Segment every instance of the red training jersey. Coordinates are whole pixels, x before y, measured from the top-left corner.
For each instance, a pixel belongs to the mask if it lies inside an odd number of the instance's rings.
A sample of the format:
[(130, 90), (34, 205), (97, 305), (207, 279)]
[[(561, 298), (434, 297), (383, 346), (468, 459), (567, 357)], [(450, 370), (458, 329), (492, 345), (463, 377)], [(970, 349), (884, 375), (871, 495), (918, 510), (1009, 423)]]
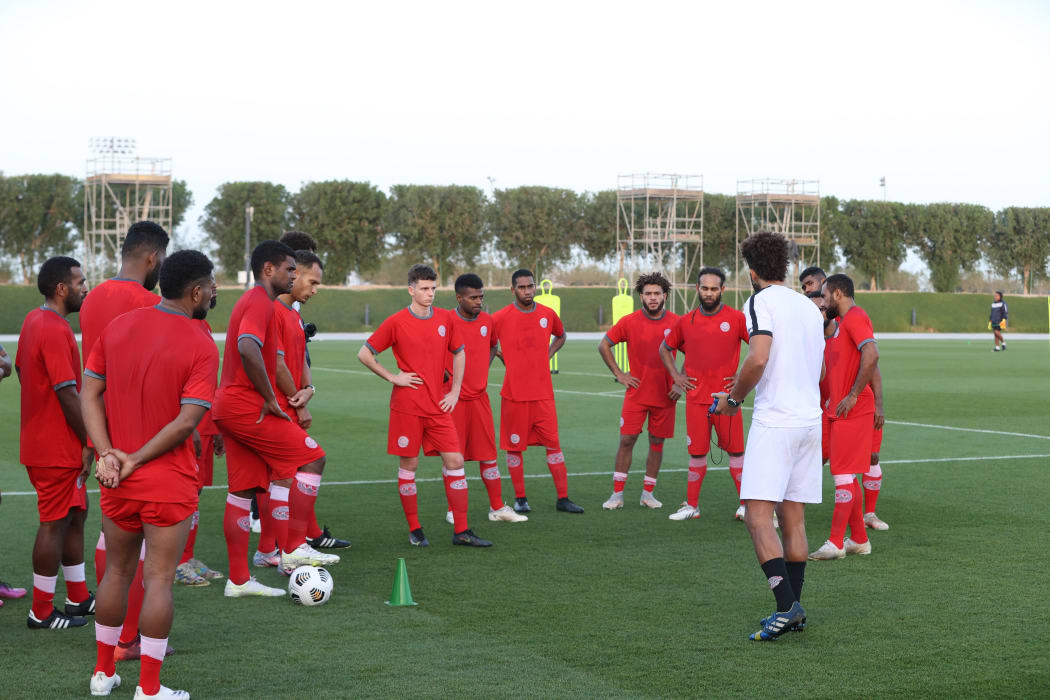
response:
[[(211, 409), (205, 413), (199, 424), (197, 430), (200, 435), (218, 435), (219, 431), (211, 415)], [(208, 340), (215, 344), (211, 327), (204, 318), (193, 321), (203, 332)], [(217, 370), (215, 375), (218, 376)]]
[[(460, 394), (460, 400), (469, 400), (479, 398), (487, 393), (491, 349), (497, 345), (497, 337), (493, 330), (493, 317), (482, 310), (475, 319), (469, 319), (461, 315), (458, 307), (449, 311), (453, 329), (463, 344), (466, 355), (466, 366)], [(449, 380), (445, 388), (446, 392), (450, 389), (454, 354), (447, 353), (445, 368), (448, 373)]]
[(553, 399), (553, 387), (550, 373), (549, 348), (551, 336), (562, 337), (565, 331), (560, 317), (549, 307), (534, 303), (532, 309), (524, 311), (514, 302), (493, 314), (493, 321), (506, 368), (506, 372), (501, 392), (501, 397), (520, 402)]
[[(855, 304), (844, 316), (840, 317), (837, 330), (826, 342), (824, 352), (826, 393), (823, 406), (825, 412), (830, 418), (834, 418), (837, 406), (852, 389), (859, 371), (862, 347), (869, 342), (875, 342), (872, 323), (864, 310)], [(854, 407), (849, 413), (849, 417), (874, 413), (874, 396), (869, 384), (862, 389)]]
[(255, 388), (244, 369), (243, 362), (238, 349), (238, 340), (247, 338), (258, 344), (261, 349), (265, 370), (271, 386), (275, 385), (277, 347), (276, 326), (273, 321), (274, 306), (265, 288), (257, 283), (253, 288), (241, 296), (233, 308), (227, 332), (224, 350), (220, 383), (213, 410), (213, 417), (217, 419), (260, 412), (265, 399)]
[(605, 336), (610, 345), (626, 342), (630, 374), (640, 381), (638, 389), (627, 388), (626, 398), (640, 405), (654, 407), (666, 407), (675, 404), (668, 396), (673, 384), (671, 377), (663, 365), (659, 352), (660, 346), (677, 322), (680, 317), (666, 309), (658, 319), (653, 319), (640, 309), (620, 319)]
[(155, 305), (161, 300), (157, 295), (147, 290), (138, 281), (121, 278), (113, 278), (102, 283), (90, 291), (84, 301), (79, 314), (83, 360), (85, 365), (96, 342), (108, 324), (117, 317), (132, 310)]
[(81, 469), (81, 441), (67, 422), (56, 394), (58, 390), (74, 385), (79, 394), (81, 384), (80, 357), (75, 338), (67, 320), (54, 310), (43, 306), (28, 313), (20, 330), (15, 361), (21, 387), (20, 460), (23, 465), (35, 467), (60, 467)]
[(709, 405), (713, 402), (712, 394), (725, 391), (726, 378), (736, 375), (740, 360), (740, 342), (750, 342), (745, 318), (742, 312), (723, 304), (716, 313), (708, 315), (698, 308), (679, 318), (664, 342), (671, 349), (677, 349), (685, 353), (683, 372), (686, 376), (695, 379), (696, 389), (688, 392), (687, 401), (692, 404)]
[[(274, 302), (274, 321), (276, 329), (278, 348), (278, 354), (282, 356), (297, 390), (301, 387), (303, 371), (305, 364), (305, 335), (301, 318), (298, 312), (278, 298)], [(279, 404), (288, 413), (290, 409), (284, 392), (277, 388), (275, 383), (275, 389)], [(295, 412), (292, 408), (290, 415)]]
[[(139, 449), (179, 415), (182, 404), (194, 404), (210, 409), (215, 393), (218, 368), (218, 352), (215, 343), (204, 335), (195, 321), (181, 313), (158, 306), (138, 309), (123, 315), (109, 324), (96, 344), (86, 365), (85, 374), (106, 382), (104, 397), (108, 432), (112, 446), (129, 454)], [(191, 441), (184, 441), (179, 446), (142, 465), (111, 491), (114, 495), (131, 500), (171, 503), (194, 503), (197, 498), (197, 464)]]
[(450, 312), (432, 306), (430, 315), (424, 318), (415, 315), (409, 307), (389, 316), (368, 339), (365, 344), (376, 356), (388, 348), (392, 348), (399, 371), (415, 373), (423, 380), (423, 384), (412, 387), (393, 386), (390, 405), (392, 410), (420, 416), (432, 416), (444, 413), (438, 404), (442, 398), (445, 357), (448, 352), (456, 353), (463, 350), (463, 344), (454, 331)]

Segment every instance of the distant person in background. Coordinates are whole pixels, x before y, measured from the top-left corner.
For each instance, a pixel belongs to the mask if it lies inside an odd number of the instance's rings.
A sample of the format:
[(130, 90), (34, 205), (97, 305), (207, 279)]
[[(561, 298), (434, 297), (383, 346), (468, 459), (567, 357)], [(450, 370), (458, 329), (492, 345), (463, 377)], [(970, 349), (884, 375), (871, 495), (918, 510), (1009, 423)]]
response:
[[(27, 589), (14, 587), (0, 579), (0, 607), (3, 607), (3, 599), (16, 599), (24, 597)], [(12, 371), (12, 363), (10, 357), (1, 345), (0, 347), (0, 383), (5, 378), (10, 376)]]
[(993, 301), (990, 312), (990, 324), (993, 331), (994, 339), (994, 345), (993, 352), (1005, 351), (1007, 347), (1001, 332), (1006, 329), (1008, 318), (1008, 308), (1001, 291), (995, 291), (993, 297)]
[(826, 274), (821, 267), (812, 266), (803, 270), (799, 277), (802, 293), (814, 300), (813, 292), (820, 294), (823, 283), (826, 278)]

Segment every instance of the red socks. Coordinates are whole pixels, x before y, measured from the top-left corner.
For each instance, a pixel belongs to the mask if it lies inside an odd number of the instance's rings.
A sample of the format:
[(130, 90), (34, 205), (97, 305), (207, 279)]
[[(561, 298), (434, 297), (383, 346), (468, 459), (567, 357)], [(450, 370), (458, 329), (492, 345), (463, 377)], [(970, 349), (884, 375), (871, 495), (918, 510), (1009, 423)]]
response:
[(614, 472), (613, 479), (613, 493), (622, 493), (624, 490), (628, 476), (628, 473), (624, 472)]
[(702, 484), (707, 472), (707, 458), (705, 454), (701, 456), (690, 456), (688, 470), (687, 493), (687, 503), (694, 508), (698, 508), (698, 502)]
[(270, 483), (269, 491), (269, 512), (277, 547), (280, 551), (291, 551), (288, 547), (288, 537), (290, 510), (289, 505), (289, 488)]
[(865, 525), (863, 520), (862, 491), (860, 484), (855, 478), (850, 484), (852, 496), (851, 508), (849, 518), (849, 524), (851, 537), (857, 544), (862, 544), (868, 542), (868, 537)]
[(140, 677), (139, 685), (145, 695), (156, 695), (160, 689), (160, 683), (159, 676), (167, 648), (167, 638), (159, 639), (147, 637), (143, 635), (141, 639)]
[(651, 493), (654, 491), (657, 480), (655, 477), (645, 476), (643, 483), (643, 491)]
[(305, 543), (311, 518), (321, 482), (321, 474), (298, 472), (293, 486), (290, 493), (290, 508), (291, 518), (288, 528), (287, 551), (293, 551), (299, 546)]
[(85, 601), (90, 596), (86, 583), (85, 566), (83, 562), (70, 566), (62, 565), (63, 578), (64, 578), (67, 591), (67, 596), (69, 600), (75, 603), (79, 603)]
[(54, 608), (53, 605), (54, 594), (57, 582), (57, 576), (44, 576), (34, 573), (33, 578), (32, 603), (32, 613), (39, 620), (44, 620), (50, 615)]
[(465, 470), (461, 468), (454, 470), (442, 469), (443, 477), (447, 499), (454, 518), (454, 533), (459, 533), (469, 529), (467, 515), (469, 498), (468, 493), (468, 486), (465, 476)]
[(546, 460), (555, 485), (557, 497), (560, 499), (567, 498), (567, 470), (564, 456), (560, 449), (546, 448)]
[(417, 487), (415, 481), (415, 472), (402, 469), (398, 469), (398, 486), (400, 498), (410, 532), (421, 527), (418, 516)]
[(102, 671), (107, 676), (113, 676), (115, 672), (114, 654), (121, 632), (121, 628), (103, 625), (95, 621), (95, 626), (97, 650), (97, 658), (94, 672)]
[(876, 464), (871, 466), (868, 472), (863, 475), (862, 479), (864, 499), (864, 513), (874, 513), (880, 492), (883, 475), (880, 465)]
[[(836, 485), (834, 506), (829, 540), (838, 548), (843, 548), (846, 529), (850, 528), (854, 541), (862, 543), (867, 541), (867, 536), (864, 530), (862, 516), (860, 512), (860, 489), (853, 475), (833, 475)], [(856, 525), (857, 519), (860, 523), (859, 534)]]
[(278, 545), (276, 537), (275, 526), (270, 512), (269, 501), (270, 496), (268, 492), (261, 492), (256, 494), (261, 531), (257, 547), (258, 551), (268, 554), (278, 549)]
[(485, 486), (488, 496), (491, 510), (498, 510), (504, 506), (502, 499), (501, 482), (501, 477), (497, 462), (493, 460), (489, 461), (480, 462), (480, 468), (482, 480)]
[[(741, 487), (741, 480), (744, 457), (742, 455), (738, 456), (729, 456), (729, 471), (734, 483), (739, 498)], [(740, 505), (743, 505), (742, 500)]]
[(190, 560), (194, 555), (195, 542), (197, 535), (199, 520), (199, 509), (193, 513), (193, 518), (185, 547), (179, 562), (180, 565)]
[(106, 547), (104, 535), (100, 530), (99, 538), (96, 545), (94, 562), (96, 577), (96, 584), (99, 585), (104, 575), (106, 564)]
[(132, 643), (138, 634), (138, 623), (144, 598), (143, 571), (143, 565), (145, 546), (144, 541), (140, 551), (140, 557), (135, 574), (129, 588), (127, 610), (124, 620), (120, 641), (126, 645)]
[(523, 459), (523, 454), (520, 452), (507, 452), (506, 458), (508, 471), (510, 475), (516, 498), (525, 498), (525, 489)]
[[(250, 513), (251, 503), (250, 499), (237, 496), (231, 493), (227, 497), (227, 501), (224, 516), (223, 529), (227, 546), (229, 565), (229, 580), (238, 585), (242, 584), (250, 578), (247, 560), (250, 541)], [(262, 499), (260, 494), (260, 515), (263, 515), (262, 504)]]

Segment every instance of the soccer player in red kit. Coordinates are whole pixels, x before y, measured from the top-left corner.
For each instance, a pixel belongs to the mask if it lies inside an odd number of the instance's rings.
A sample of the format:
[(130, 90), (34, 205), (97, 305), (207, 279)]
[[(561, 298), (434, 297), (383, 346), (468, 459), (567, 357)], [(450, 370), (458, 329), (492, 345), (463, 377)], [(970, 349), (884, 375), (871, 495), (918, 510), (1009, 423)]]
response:
[[(454, 516), (453, 545), (489, 547), (492, 543), (477, 536), (469, 527), (467, 518), (468, 494), (460, 442), (451, 413), (459, 400), (466, 363), (463, 347), (452, 327), (450, 312), (433, 306), (437, 277), (433, 268), (417, 263), (408, 272), (408, 291), (412, 300), (409, 306), (387, 318), (369, 338), (358, 353), (358, 359), (374, 373), (394, 385), (392, 389), (388, 430), (388, 454), (399, 457), (398, 490), (410, 533), (409, 541), (412, 546), (430, 546), (418, 518), (416, 475), (420, 449), (426, 454), (440, 454), (443, 464), (443, 478), (446, 496)], [(393, 350), (399, 371), (396, 375), (382, 366), (376, 356), (388, 348)], [(446, 394), (442, 388), (446, 354), (455, 353), (450, 391)]]
[[(827, 418), (829, 464), (836, 488), (830, 538), (808, 557), (812, 560), (838, 559), (848, 554), (870, 554), (871, 548), (863, 518), (861, 487), (854, 476), (868, 471), (871, 447), (873, 442), (875, 403), (870, 385), (878, 360), (878, 351), (870, 318), (854, 301), (854, 284), (847, 275), (835, 274), (826, 279), (822, 288), (827, 318), (839, 321), (834, 334), (825, 341), (824, 360), (826, 367), (826, 394), (822, 410)], [(848, 526), (851, 537), (844, 537)]]
[[(95, 601), (84, 581), (83, 532), (87, 509), (85, 478), (91, 465), (92, 453), (85, 446), (87, 440), (78, 397), (81, 384), (80, 359), (75, 339), (66, 316), (79, 310), (89, 290), (79, 262), (69, 257), (53, 257), (41, 265), (36, 283), (46, 303), (28, 313), (20, 330), (15, 365), (21, 386), (20, 459), (37, 494), (39, 524), (33, 549), (33, 576), (32, 607), (26, 622), (29, 629), (62, 629), (86, 625), (85, 615), (94, 613)], [(60, 564), (68, 591), (63, 612), (54, 608), (53, 601)]]
[(264, 586), (249, 575), (248, 552), (250, 541), (250, 495), (269, 490), (269, 506), (275, 518), (283, 571), (306, 565), (319, 566), (338, 563), (339, 556), (314, 551), (305, 541), (306, 520), (315, 496), (300, 489), (289, 490), (298, 472), (321, 474), (326, 455), (317, 442), (282, 410), (274, 391), (278, 345), (273, 299), (290, 291), (296, 276), (295, 251), (276, 241), (262, 241), (251, 253), (251, 269), (257, 284), (236, 302), (227, 330), (220, 384), (212, 414), (223, 436), (226, 449), (228, 491), (224, 525), (230, 567), (224, 595), (228, 597), (262, 596), (277, 597), (285, 595), (282, 589)]
[[(620, 419), (620, 442), (615, 461), (612, 496), (603, 504), (603, 509), (611, 510), (623, 507), (623, 492), (631, 464), (634, 445), (647, 419), (649, 430), (649, 448), (640, 505), (654, 509), (663, 506), (653, 494), (662, 460), (664, 440), (673, 437), (678, 393), (660, 359), (659, 348), (680, 317), (664, 308), (670, 282), (658, 272), (638, 277), (635, 289), (641, 299), (643, 307), (617, 322), (598, 344), (599, 353), (618, 381), (627, 387)], [(630, 373), (623, 372), (616, 362), (611, 348), (626, 341)]]
[(562, 321), (551, 308), (534, 303), (536, 285), (531, 271), (519, 268), (511, 277), (514, 302), (494, 314), (493, 321), (506, 371), (502, 388), (500, 446), (507, 454), (507, 464), (516, 495), (514, 510), (520, 513), (531, 512), (525, 493), (523, 454), (529, 445), (539, 445), (545, 447), (548, 467), (555, 485), (558, 511), (583, 514), (584, 509), (568, 498), (566, 463), (561, 450), (549, 360), (565, 343), (566, 337)]
[[(482, 310), (484, 295), (483, 282), (477, 274), (463, 274), (455, 280), (457, 306), (449, 315), (453, 332), (463, 342), (466, 364), (459, 400), (452, 413), (465, 461), (478, 461), (482, 479), (489, 498), (489, 521), (523, 522), (528, 520), (527, 516), (517, 513), (503, 503), (501, 477), (498, 466), (494, 424), (487, 390), (490, 364), (495, 355), (497, 344), (491, 315)], [(446, 358), (446, 394), (451, 390), (451, 379), (455, 355), (449, 353)], [(445, 517), (450, 523), (455, 520), (451, 509)]]
[(212, 263), (199, 251), (175, 252), (163, 265), (160, 277), (162, 300), (155, 307), (136, 309), (112, 321), (95, 344), (86, 366), (82, 406), (87, 429), (100, 458), (95, 472), (99, 481), (102, 524), (107, 536), (107, 570), (100, 585), (96, 618), (97, 661), (89, 683), (92, 695), (107, 695), (122, 682), (115, 672), (114, 657), (143, 540), (147, 541), (144, 575), (145, 594), (139, 623), (141, 630), (141, 671), (135, 698), (189, 699), (189, 693), (161, 686), (159, 677), (173, 617), (172, 586), (176, 567), (198, 505), (197, 464), (189, 438), (214, 398), (219, 356), (214, 342), (205, 336), (194, 321), (205, 316), (215, 292)]
[[(164, 228), (152, 221), (141, 221), (130, 225), (121, 247), (121, 264), (115, 278), (103, 282), (91, 292), (84, 303), (79, 316), (81, 331), (82, 359), (86, 363), (95, 344), (108, 324), (117, 317), (132, 310), (156, 305), (160, 299), (152, 290), (156, 288), (161, 267), (165, 259), (169, 238)], [(117, 653), (117, 661), (139, 659), (137, 620), (144, 592), (140, 564), (136, 579), (130, 590), (129, 608)], [(97, 582), (101, 582), (106, 566), (106, 547), (104, 531), (100, 531), (95, 550), (95, 569)]]
[[(699, 495), (706, 474), (711, 428), (715, 429), (719, 447), (729, 454), (729, 469), (739, 496), (743, 464), (744, 442), (742, 418), (739, 412), (731, 416), (711, 414), (712, 394), (724, 391), (727, 384), (732, 382), (739, 366), (740, 343), (750, 341), (742, 312), (723, 304), (722, 298), (725, 288), (725, 274), (720, 268), (706, 267), (698, 272), (697, 289), (700, 304), (698, 308), (680, 318), (660, 347), (659, 353), (679, 392), (686, 394), (687, 446), (689, 457), (687, 499), (669, 518), (673, 520), (699, 519)], [(679, 372), (675, 363), (674, 350), (685, 352), (683, 370)], [(736, 512), (737, 519), (744, 519), (743, 503)]]

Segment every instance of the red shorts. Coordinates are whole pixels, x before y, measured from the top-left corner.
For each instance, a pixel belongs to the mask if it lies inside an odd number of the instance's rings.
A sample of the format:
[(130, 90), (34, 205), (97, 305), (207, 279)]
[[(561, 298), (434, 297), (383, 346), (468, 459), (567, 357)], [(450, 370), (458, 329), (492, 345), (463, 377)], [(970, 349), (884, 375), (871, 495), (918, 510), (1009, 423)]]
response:
[(871, 451), (872, 454), (878, 454), (881, 450), (882, 439), (883, 433), (883, 428), (878, 429), (873, 431), (873, 437)]
[[(494, 423), (489, 399), (486, 394), (476, 399), (460, 400), (451, 414), (459, 440), (460, 450), (465, 461), (495, 461), (497, 457)], [(434, 450), (424, 452), (431, 456), (439, 453)]]
[(522, 452), (530, 445), (539, 445), (553, 449), (560, 449), (555, 401), (551, 399), (522, 402), (502, 398), (501, 406), (500, 448), (506, 451)]
[(100, 507), (103, 514), (123, 530), (131, 532), (142, 532), (144, 523), (159, 527), (171, 527), (191, 517), (197, 509), (198, 503), (196, 499), (191, 503), (165, 503), (127, 499), (113, 495), (103, 488), (100, 497)]
[(214, 435), (201, 435), (201, 455), (197, 458), (198, 468), (198, 490), (204, 486), (213, 485), (214, 447)]
[(830, 421), (826, 413), (822, 413), (822, 431), (821, 435), (822, 439), (822, 463), (828, 462), (829, 458), (830, 437), (831, 433)]
[(418, 457), (422, 447), (425, 455), (436, 455), (442, 453), (460, 453), (460, 442), (452, 415), (444, 412), (433, 416), (420, 416), (391, 409), (388, 430), (388, 454), (407, 458)]
[(716, 433), (718, 446), (727, 453), (736, 454), (744, 453), (745, 447), (742, 414), (739, 410), (734, 416), (708, 415), (710, 404), (686, 403), (687, 432), (687, 450), (690, 455), (701, 456), (709, 453), (712, 425)]
[(272, 481), (293, 478), (299, 468), (325, 457), (325, 451), (297, 423), (267, 414), (261, 423), (256, 423), (257, 416), (243, 415), (216, 420), (225, 442), (229, 492), (267, 489)]
[(87, 510), (86, 483), (80, 476), (81, 468), (53, 467), (30, 467), (26, 467), (30, 481), (37, 493), (37, 501), (40, 523), (64, 519), (71, 509)]
[(874, 424), (872, 413), (861, 415), (830, 419), (828, 433), (829, 445), (828, 450), (831, 474), (836, 475), (865, 474), (870, 468), (870, 449), (873, 443)]
[(676, 418), (676, 405), (661, 407), (645, 406), (625, 399), (623, 404), (620, 421), (620, 435), (639, 435), (642, 431), (643, 425), (648, 421), (649, 434), (655, 437), (664, 438), (673, 438)]

